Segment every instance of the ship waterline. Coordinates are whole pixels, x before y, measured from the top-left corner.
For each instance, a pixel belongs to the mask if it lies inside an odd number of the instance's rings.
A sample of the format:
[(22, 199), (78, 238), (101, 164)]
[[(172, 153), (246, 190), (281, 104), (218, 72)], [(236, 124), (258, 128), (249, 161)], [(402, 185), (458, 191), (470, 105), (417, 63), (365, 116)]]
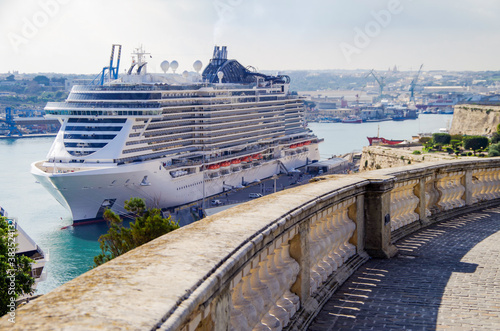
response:
[[(145, 72), (144, 51), (138, 51), (128, 75), (99, 86), (74, 86), (65, 103), (49, 103), (46, 107), (47, 114), (60, 120), (62, 125), (46, 159), (32, 164), (32, 174), (60, 203), (71, 211), (74, 223), (102, 218), (105, 209), (110, 208), (120, 214), (125, 213), (124, 202), (132, 197), (142, 197), (150, 207), (169, 208), (198, 200), (250, 182), (260, 180), (319, 159), (318, 144), (322, 141), (303, 125), (304, 106), (302, 100), (288, 91), (289, 78), (285, 76), (268, 76), (250, 71), (234, 60), (228, 60), (226, 49), (215, 47), (213, 58), (201, 75), (150, 75)], [(139, 68), (134, 75), (132, 69), (136, 64)]]

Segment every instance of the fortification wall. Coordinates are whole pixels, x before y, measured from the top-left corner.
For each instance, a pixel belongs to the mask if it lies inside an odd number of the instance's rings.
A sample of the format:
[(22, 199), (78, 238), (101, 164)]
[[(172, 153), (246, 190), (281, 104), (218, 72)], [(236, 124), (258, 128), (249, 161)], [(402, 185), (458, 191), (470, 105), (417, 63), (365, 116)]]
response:
[(496, 132), (498, 123), (500, 125), (500, 105), (477, 105), (466, 104), (455, 106), (453, 119), (450, 134), (481, 135), (490, 135)]
[(360, 164), (360, 171), (366, 171), (380, 169), (391, 168), (426, 162), (431, 162), (456, 159), (455, 157), (441, 154), (424, 154), (418, 155), (412, 154), (413, 149), (409, 148), (402, 149), (400, 148), (393, 148), (381, 146), (368, 146), (363, 148)]

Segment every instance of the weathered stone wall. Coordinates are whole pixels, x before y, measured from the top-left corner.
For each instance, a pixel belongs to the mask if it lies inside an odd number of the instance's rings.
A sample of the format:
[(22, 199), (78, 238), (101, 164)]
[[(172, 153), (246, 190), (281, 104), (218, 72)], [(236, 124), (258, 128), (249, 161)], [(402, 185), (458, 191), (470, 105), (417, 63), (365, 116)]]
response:
[(379, 169), (392, 168), (425, 162), (456, 159), (454, 157), (441, 154), (424, 154), (418, 155), (412, 154), (413, 150), (409, 149), (392, 148), (380, 146), (368, 146), (363, 148), (360, 164), (360, 171), (366, 171)]
[(500, 157), (479, 160), (443, 161), (382, 170), (353, 175), (339, 175), (316, 178), (311, 183), (257, 199), (225, 211), (162, 236), (74, 279), (66, 284), (18, 309), (15, 313), (15, 325), (9, 321), (10, 315), (0, 318), (0, 329), (19, 330), (172, 330), (185, 331), (243, 329), (304, 330), (335, 290), (371, 256), (388, 258), (398, 253), (393, 241), (433, 222), (456, 216), (480, 206), (500, 204)]
[(500, 124), (500, 105), (492, 106), (494, 105), (477, 105), (466, 104), (455, 106), (452, 124), (450, 134), (482, 135), (490, 135), (497, 131), (497, 124)]

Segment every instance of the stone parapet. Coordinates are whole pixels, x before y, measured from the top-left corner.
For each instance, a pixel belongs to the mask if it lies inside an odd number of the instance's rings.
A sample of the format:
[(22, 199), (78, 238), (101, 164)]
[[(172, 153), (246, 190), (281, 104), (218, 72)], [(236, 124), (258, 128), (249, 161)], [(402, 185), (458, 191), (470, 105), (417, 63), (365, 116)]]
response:
[(19, 330), (36, 329), (106, 330), (112, 329), (215, 330), (262, 330), (289, 329), (298, 330), (306, 328), (329, 296), (358, 268), (371, 256), (389, 258), (397, 254), (393, 241), (425, 226), (445, 215), (462, 213), (479, 204), (500, 199), (500, 157), (480, 160), (447, 161), (378, 170), (355, 175), (337, 175), (321, 177), (308, 184), (254, 200), (179, 229), (161, 237), (84, 274), (17, 310), (16, 324), (12, 325), (5, 317), (0, 320), (0, 326)]

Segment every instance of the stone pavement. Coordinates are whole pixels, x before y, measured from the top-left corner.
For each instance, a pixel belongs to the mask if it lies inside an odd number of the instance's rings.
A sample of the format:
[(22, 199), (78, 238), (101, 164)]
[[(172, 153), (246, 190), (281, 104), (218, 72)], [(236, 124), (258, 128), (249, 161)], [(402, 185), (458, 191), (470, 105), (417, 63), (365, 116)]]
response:
[(486, 209), (433, 225), (400, 240), (396, 244), (400, 252), (398, 256), (390, 260), (372, 259), (351, 276), (326, 304), (311, 325), (308, 330), (479, 330), (500, 330), (500, 207)]

